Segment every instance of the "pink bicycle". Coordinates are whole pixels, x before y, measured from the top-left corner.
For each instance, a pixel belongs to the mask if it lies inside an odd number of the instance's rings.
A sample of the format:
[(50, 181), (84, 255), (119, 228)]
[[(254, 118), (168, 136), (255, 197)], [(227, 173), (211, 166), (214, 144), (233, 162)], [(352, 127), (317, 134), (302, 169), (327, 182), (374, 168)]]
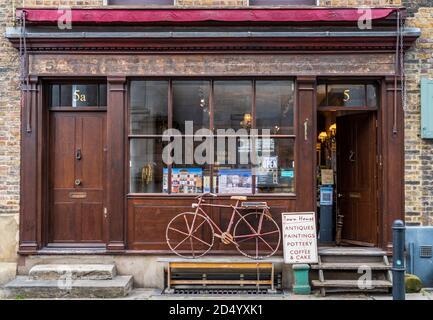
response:
[[(184, 258), (197, 258), (203, 256), (210, 251), (214, 244), (215, 237), (220, 239), (222, 243), (226, 245), (233, 244), (241, 254), (253, 259), (262, 259), (272, 256), (278, 250), (281, 239), (281, 233), (278, 225), (271, 215), (268, 206), (266, 202), (246, 202), (247, 197), (243, 196), (234, 196), (230, 198), (237, 201), (235, 205), (222, 205), (206, 203), (204, 196), (211, 196), (216, 197), (216, 194), (207, 193), (197, 197), (198, 201), (191, 206), (196, 210), (193, 212), (186, 212), (176, 215), (169, 223), (166, 230), (166, 238), (169, 248), (176, 254)], [(204, 209), (207, 208), (229, 208), (233, 210), (227, 227), (224, 232)]]

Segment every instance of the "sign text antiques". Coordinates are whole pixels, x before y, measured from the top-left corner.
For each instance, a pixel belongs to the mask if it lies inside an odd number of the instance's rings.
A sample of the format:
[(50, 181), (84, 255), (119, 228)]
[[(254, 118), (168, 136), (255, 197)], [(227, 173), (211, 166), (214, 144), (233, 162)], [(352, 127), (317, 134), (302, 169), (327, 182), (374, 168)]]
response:
[(285, 264), (312, 263), (318, 263), (317, 238), (315, 220), (315, 212), (293, 212), (291, 213), (282, 213), (283, 240), (284, 260)]

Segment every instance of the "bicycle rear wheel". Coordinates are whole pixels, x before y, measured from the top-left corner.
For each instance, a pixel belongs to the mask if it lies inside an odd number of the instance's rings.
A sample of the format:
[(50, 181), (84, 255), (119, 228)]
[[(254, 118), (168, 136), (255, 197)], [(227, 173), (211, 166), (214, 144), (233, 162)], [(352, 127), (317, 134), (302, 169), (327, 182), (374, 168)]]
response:
[(263, 259), (274, 255), (280, 246), (281, 238), (281, 234), (279, 226), (272, 217), (266, 215), (261, 211), (257, 211), (246, 214), (238, 220), (234, 228), (233, 234), (237, 249), (240, 253), (252, 259)]
[(184, 258), (191, 258), (191, 259), (200, 257), (206, 254), (212, 247), (214, 243), (214, 229), (208, 218), (201, 214), (190, 212), (186, 212), (176, 215), (169, 223), (166, 230), (166, 238), (169, 248), (177, 255)]

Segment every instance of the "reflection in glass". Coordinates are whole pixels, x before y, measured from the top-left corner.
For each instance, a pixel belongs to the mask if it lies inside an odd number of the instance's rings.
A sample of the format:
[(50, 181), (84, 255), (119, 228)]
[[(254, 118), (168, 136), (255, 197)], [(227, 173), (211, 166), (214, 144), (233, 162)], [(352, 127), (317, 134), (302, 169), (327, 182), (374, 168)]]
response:
[(254, 168), (254, 172), (256, 176), (256, 193), (290, 193), (294, 192), (294, 140), (288, 139), (257, 139), (256, 143), (257, 164)]
[(294, 111), (294, 86), (293, 81), (278, 81), (271, 80), (267, 81), (256, 81), (256, 129), (269, 129), (271, 134), (276, 134), (280, 135), (285, 134), (294, 134), (293, 122)]
[(367, 85), (367, 106), (370, 107), (378, 107), (379, 103), (378, 102), (378, 97), (377, 86), (373, 85)]
[(143, 135), (148, 134), (162, 134), (164, 130), (168, 128), (168, 81), (131, 81), (130, 86), (130, 129), (131, 134), (139, 134)]
[(317, 87), (317, 102), (319, 106), (328, 106), (327, 99), (326, 84), (319, 84)]
[(236, 130), (242, 128), (248, 129), (248, 124), (243, 120), (252, 114), (252, 81), (240, 81), (214, 81), (214, 129), (226, 129), (231, 128)]
[(165, 166), (162, 160), (162, 152), (164, 144), (161, 139), (131, 139), (130, 144), (130, 193), (161, 193), (163, 190), (163, 184), (167, 182), (163, 180), (163, 170)]
[(202, 128), (209, 128), (210, 107), (209, 103), (210, 81), (173, 81), (173, 128), (180, 130), (182, 134), (185, 134), (185, 121), (193, 121), (194, 126), (192, 132), (187, 134), (191, 134)]

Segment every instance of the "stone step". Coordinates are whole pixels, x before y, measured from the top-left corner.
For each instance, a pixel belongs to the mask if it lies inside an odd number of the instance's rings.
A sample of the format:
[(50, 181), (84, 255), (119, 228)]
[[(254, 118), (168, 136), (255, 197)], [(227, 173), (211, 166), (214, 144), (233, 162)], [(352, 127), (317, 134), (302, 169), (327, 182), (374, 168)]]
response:
[(386, 255), (386, 252), (382, 250), (375, 248), (349, 248), (339, 247), (337, 248), (319, 248), (319, 255), (322, 256), (359, 256), (382, 257)]
[(32, 267), (29, 272), (29, 277), (35, 280), (62, 280), (66, 279), (79, 280), (108, 280), (113, 279), (116, 275), (116, 268), (114, 264), (49, 264), (45, 265), (37, 265)]
[(13, 298), (18, 296), (26, 298), (113, 298), (124, 297), (128, 295), (132, 289), (133, 283), (133, 276), (117, 276), (112, 279), (106, 280), (71, 280), (67, 281), (57, 280), (34, 280), (33, 278), (25, 276), (20, 276), (15, 279), (4, 286), (6, 293), (9, 298)]
[[(358, 289), (359, 291), (358, 280), (328, 280), (322, 281), (316, 280), (312, 280), (312, 286), (316, 288), (349, 288)], [(372, 289), (382, 289), (391, 288), (393, 284), (389, 281), (385, 280), (373, 280), (372, 279), (371, 284)], [(361, 289), (362, 290), (370, 290), (368, 289)]]
[(386, 265), (383, 263), (368, 263), (370, 262), (365, 263), (339, 262), (334, 262), (332, 263), (322, 263), (321, 265), (315, 264), (316, 265), (311, 265), (311, 269), (316, 270), (336, 270), (334, 271), (343, 270), (357, 270), (362, 267), (362, 268), (367, 267), (371, 268), (371, 270), (382, 270), (386, 271), (391, 269), (391, 265)]

